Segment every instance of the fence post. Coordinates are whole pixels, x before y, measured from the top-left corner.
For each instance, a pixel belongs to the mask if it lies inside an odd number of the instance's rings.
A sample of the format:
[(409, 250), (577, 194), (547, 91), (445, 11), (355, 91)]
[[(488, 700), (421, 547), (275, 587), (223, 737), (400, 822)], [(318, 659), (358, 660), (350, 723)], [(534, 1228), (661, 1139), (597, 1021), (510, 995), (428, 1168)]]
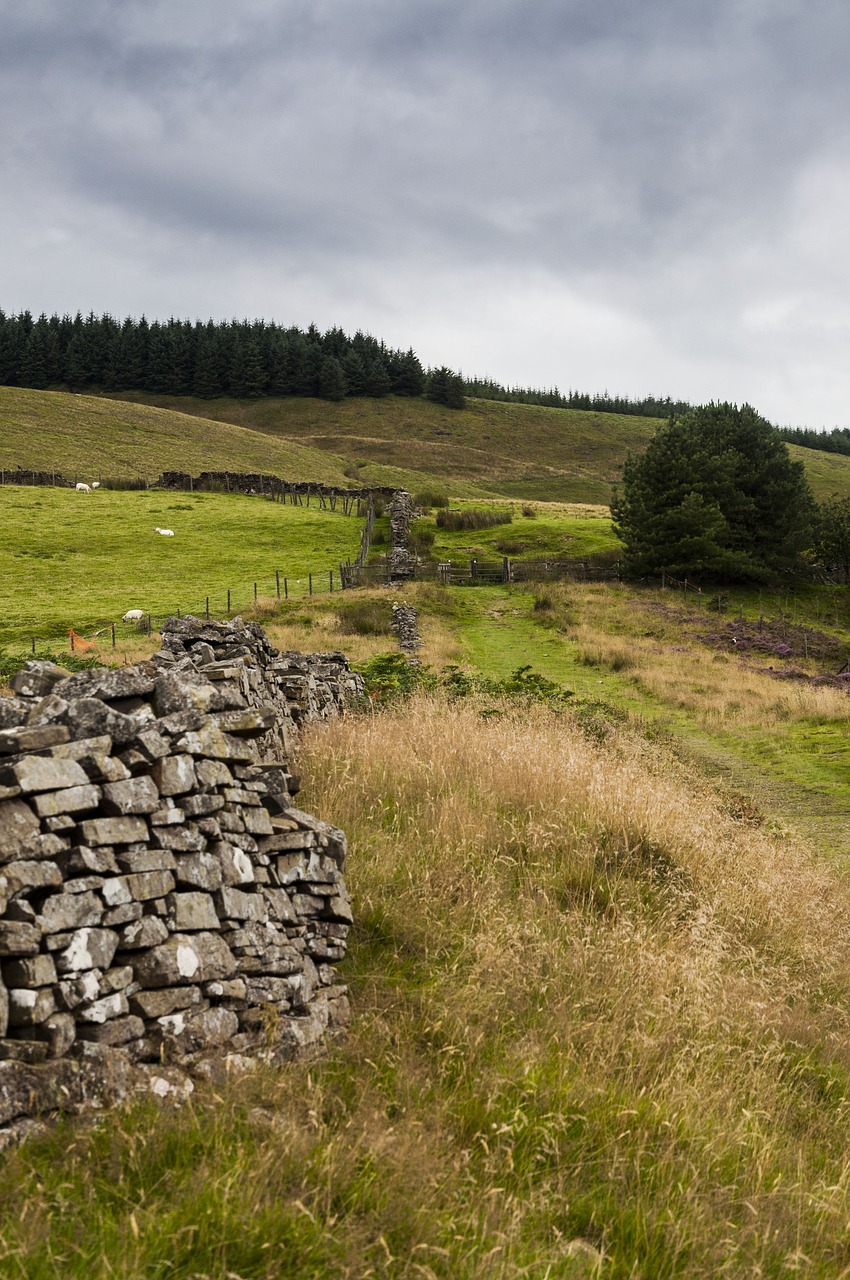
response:
[(209, 603), (209, 596), (206, 597), (205, 611), (205, 615), (208, 621), (210, 616)]
[(116, 648), (116, 635), (115, 624), (116, 623), (112, 622), (111, 627), (111, 638), (112, 648)]
[(74, 633), (72, 628), (69, 633), (70, 635), (70, 648), (72, 653), (75, 652), (75, 646)]
[(287, 577), (284, 577), (284, 598), (288, 600), (288, 581)]
[(329, 589), (332, 594), (334, 588), (333, 585), (333, 572), (332, 568), (329, 572)]
[(276, 595), (279, 600), (281, 595), (280, 586), (280, 573), (278, 569), (275, 570), (276, 588)]
[(256, 580), (253, 584), (253, 596), (255, 605), (257, 601), (257, 583)]
[(231, 612), (231, 589), (227, 589), (227, 612), (229, 616)]
[(308, 581), (309, 595), (312, 596), (313, 590), (312, 573), (308, 573)]
[(666, 587), (666, 578), (665, 571), (666, 570), (662, 569), (661, 574), (661, 588), (663, 591)]
[[(33, 655), (35, 655), (36, 649), (36, 644), (35, 637), (31, 637), (31, 651)], [(114, 631), (114, 624), (113, 626), (113, 633)]]
[(152, 616), (149, 612), (147, 620), (147, 633), (149, 636), (152, 632)]
[(179, 621), (181, 617), (181, 611), (179, 605), (177, 608), (177, 617)]

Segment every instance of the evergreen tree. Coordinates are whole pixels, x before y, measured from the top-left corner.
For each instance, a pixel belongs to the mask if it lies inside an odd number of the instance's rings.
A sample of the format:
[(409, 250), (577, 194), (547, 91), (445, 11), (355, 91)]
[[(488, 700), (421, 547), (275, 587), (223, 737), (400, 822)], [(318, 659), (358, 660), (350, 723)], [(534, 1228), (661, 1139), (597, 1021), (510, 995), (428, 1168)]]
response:
[(249, 341), (244, 348), (244, 395), (250, 398), (259, 398), (266, 394), (267, 375), (257, 342)]
[(830, 569), (838, 569), (841, 573), (845, 584), (850, 584), (850, 497), (841, 498), (836, 495), (819, 506), (815, 526), (814, 551), (821, 562)]
[(322, 363), (320, 374), (319, 389), (322, 398), (332, 401), (340, 401), (345, 398), (347, 391), (347, 385), (341, 362), (332, 356), (326, 356)]
[(463, 379), (445, 366), (430, 370), (425, 383), (425, 397), (432, 401), (453, 408), (463, 408), (465, 404)]
[(459, 374), (451, 374), (447, 381), (446, 388), (446, 396), (445, 403), (447, 407), (460, 410), (465, 408), (464, 384), (463, 379)]
[(347, 395), (352, 396), (361, 396), (366, 394), (367, 377), (365, 365), (361, 355), (354, 349), (348, 351), (342, 359), (341, 363), (348, 390)]
[(390, 393), (392, 386), (388, 372), (382, 359), (377, 357), (367, 364), (366, 375), (366, 394), (373, 397), (380, 398)]
[(641, 456), (627, 458), (622, 483), (611, 504), (615, 532), (623, 543), (626, 569), (632, 575), (659, 574), (663, 569), (680, 576), (702, 574), (734, 580), (761, 579), (770, 571), (791, 565), (810, 541), (814, 506), (801, 463), (793, 462), (776, 430), (750, 407), (710, 403), (662, 426)]
[(234, 398), (244, 398), (247, 394), (246, 366), (245, 353), (241, 341), (237, 340), (233, 346), (227, 376), (227, 393)]
[(192, 393), (200, 398), (211, 399), (221, 396), (223, 388), (220, 345), (214, 328), (211, 324), (203, 330), (196, 343), (192, 387)]
[(395, 353), (389, 370), (394, 394), (418, 397), (422, 394), (425, 381), (424, 372), (420, 361), (411, 348), (405, 353)]
[(18, 372), (19, 385), (30, 388), (43, 389), (47, 387), (48, 383), (46, 368), (46, 342), (44, 333), (36, 328), (30, 334), (26, 341), (20, 366)]
[(150, 327), (147, 369), (145, 383), (145, 390), (158, 394), (166, 393), (169, 379), (169, 360), (170, 354), (163, 326), (158, 322), (154, 322)]

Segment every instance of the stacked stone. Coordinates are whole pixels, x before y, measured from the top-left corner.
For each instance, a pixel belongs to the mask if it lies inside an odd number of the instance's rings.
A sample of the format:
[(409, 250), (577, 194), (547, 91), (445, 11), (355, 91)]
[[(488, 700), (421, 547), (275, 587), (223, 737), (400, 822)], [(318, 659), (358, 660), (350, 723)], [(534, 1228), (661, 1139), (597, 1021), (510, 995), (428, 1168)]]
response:
[[(0, 701), (0, 1060), (0, 1122), (25, 1111), (25, 1088), (8, 1070), (49, 1059), (88, 1058), (99, 1050), (121, 1054), (129, 1063), (197, 1063), (211, 1052), (298, 1054), (347, 1021), (346, 989), (336, 981), (334, 965), (343, 958), (352, 913), (344, 881), (345, 837), (341, 831), (291, 806), (289, 769), (263, 746), (277, 714), (270, 706), (247, 706), (242, 683), (226, 678), (208, 682), (167, 662), (70, 674), (48, 662), (32, 662), (11, 681), (15, 696)], [(252, 695), (251, 667), (240, 666)], [(249, 650), (263, 643), (251, 632)]]
[(416, 513), (411, 495), (407, 490), (401, 489), (395, 492), (388, 508), (390, 528), (389, 570), (391, 579), (404, 579), (414, 575), (417, 560), (409, 548), (410, 534), (410, 525)]
[[(298, 730), (303, 723), (335, 717), (365, 696), (362, 677), (352, 672), (344, 655), (338, 652), (307, 654), (279, 651), (270, 644), (261, 627), (237, 617), (226, 622), (189, 617), (169, 619), (162, 628), (162, 649), (152, 661), (178, 674), (182, 679), (214, 685), (216, 692), (210, 710), (226, 704), (227, 708), (272, 707), (275, 721), (259, 745), (262, 759), (289, 759), (297, 742)], [(290, 783), (290, 790), (297, 790), (296, 784)]]
[(406, 603), (393, 603), (391, 624), (398, 638), (399, 647), (406, 653), (414, 654), (418, 648), (422, 647), (423, 642), (418, 630), (418, 616), (415, 607)]

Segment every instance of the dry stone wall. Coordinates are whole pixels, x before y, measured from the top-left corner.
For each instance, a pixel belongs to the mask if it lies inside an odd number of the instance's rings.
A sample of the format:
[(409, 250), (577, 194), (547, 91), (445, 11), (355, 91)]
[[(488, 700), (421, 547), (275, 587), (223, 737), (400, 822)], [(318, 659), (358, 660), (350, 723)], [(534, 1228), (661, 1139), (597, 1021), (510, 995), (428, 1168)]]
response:
[(132, 1088), (153, 1087), (158, 1093), (191, 1088), (191, 1074), (213, 1073), (222, 1061), (260, 1053), (287, 1059), (312, 1050), (347, 1021), (349, 1001), (334, 968), (343, 957), (352, 914), (344, 879), (345, 834), (293, 806), (298, 784), (289, 767), (299, 728), (306, 721), (338, 714), (363, 691), (341, 654), (278, 654), (257, 625), (186, 618), (166, 625), (161, 653), (132, 667), (68, 673), (48, 662), (32, 662), (11, 681), (15, 695), (0, 703), (0, 1127), (37, 1111), (114, 1101)]
[(408, 578), (414, 575), (416, 567), (416, 559), (410, 548), (410, 526), (415, 514), (413, 499), (407, 490), (401, 489), (395, 491), (388, 507), (390, 527), (389, 571), (391, 579), (396, 580)]

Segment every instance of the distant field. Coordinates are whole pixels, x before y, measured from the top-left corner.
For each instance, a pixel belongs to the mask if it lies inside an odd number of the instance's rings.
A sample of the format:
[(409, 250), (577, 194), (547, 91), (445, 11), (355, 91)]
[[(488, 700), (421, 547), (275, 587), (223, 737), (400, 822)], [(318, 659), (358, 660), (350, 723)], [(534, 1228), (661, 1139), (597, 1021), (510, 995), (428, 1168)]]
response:
[[(628, 452), (642, 452), (660, 423), (655, 419), (469, 399), (463, 412), (399, 396), (375, 400), (355, 398), (336, 403), (307, 398), (269, 398), (253, 401), (160, 397), (124, 392), (131, 402), (152, 404), (249, 428), (278, 440), (286, 439), (345, 458), (362, 483), (394, 483), (390, 476), (407, 471), (406, 488), (423, 488), (425, 474), (439, 478), (452, 497), (473, 497), (485, 492), (521, 498), (566, 502), (608, 503)], [(803, 462), (815, 495), (820, 501), (834, 492), (850, 496), (850, 458), (789, 445), (792, 455)]]
[[(261, 471), (296, 480), (316, 481), (344, 487), (370, 483), (419, 489), (441, 483), (441, 478), (411, 470), (409, 458), (401, 469), (390, 466), (374, 466), (362, 478), (353, 462), (328, 450), (232, 424), (225, 419), (216, 422), (200, 414), (99, 397), (0, 387), (0, 468), (29, 468), (59, 471), (70, 478), (80, 480), (145, 477), (152, 481), (163, 469)], [(475, 496), (484, 491), (469, 482), (458, 485), (458, 495)]]
[(570, 559), (616, 553), (620, 545), (612, 533), (610, 512), (604, 505), (544, 503), (494, 502), (454, 502), (453, 507), (463, 510), (476, 509), (511, 512), (511, 522), (483, 529), (450, 531), (437, 525), (434, 513), (415, 522), (414, 532), (428, 530), (436, 533), (432, 553), (442, 560), (460, 560), (472, 557), (497, 559), (503, 556), (520, 559), (542, 557)]
[[(327, 590), (327, 573), (358, 550), (360, 522), (343, 514), (230, 495), (101, 491), (90, 495), (68, 490), (8, 486), (0, 490), (0, 645), (38, 639), (66, 638), (69, 626), (84, 634), (117, 619), (130, 608), (141, 608), (157, 617), (177, 610), (199, 612), (209, 594), (211, 610), (221, 617), (231, 588), (233, 610), (251, 605), (255, 579), (261, 596), (275, 593), (275, 569), (301, 584), (293, 589), (303, 590), (307, 572), (322, 573), (321, 585)], [(174, 529), (175, 537), (157, 535), (155, 526)]]
[(658, 425), (653, 419), (472, 400), (462, 412), (424, 401), (396, 396), (375, 400), (356, 398), (335, 403), (306, 398), (270, 398), (251, 402), (139, 396), (132, 400), (171, 406), (187, 414), (197, 413), (344, 456), (357, 464), (364, 479), (379, 482), (380, 466), (406, 467), (441, 477), (453, 496), (476, 496), (467, 488), (471, 483), (481, 492), (566, 502), (607, 502), (628, 450), (641, 451)]
[[(519, 500), (607, 504), (628, 453), (643, 450), (659, 424), (654, 419), (473, 400), (459, 413), (423, 400), (395, 397), (347, 400), (338, 404), (304, 397), (250, 401), (157, 397), (128, 393), (124, 399), (0, 387), (0, 468), (30, 467), (59, 471), (74, 479), (156, 477), (162, 469), (264, 471), (295, 480), (313, 480), (341, 486), (383, 485), (405, 487), (413, 492), (442, 491), (455, 498), (513, 497)], [(850, 458), (791, 446), (791, 454), (803, 462), (816, 498), (850, 494)]]

